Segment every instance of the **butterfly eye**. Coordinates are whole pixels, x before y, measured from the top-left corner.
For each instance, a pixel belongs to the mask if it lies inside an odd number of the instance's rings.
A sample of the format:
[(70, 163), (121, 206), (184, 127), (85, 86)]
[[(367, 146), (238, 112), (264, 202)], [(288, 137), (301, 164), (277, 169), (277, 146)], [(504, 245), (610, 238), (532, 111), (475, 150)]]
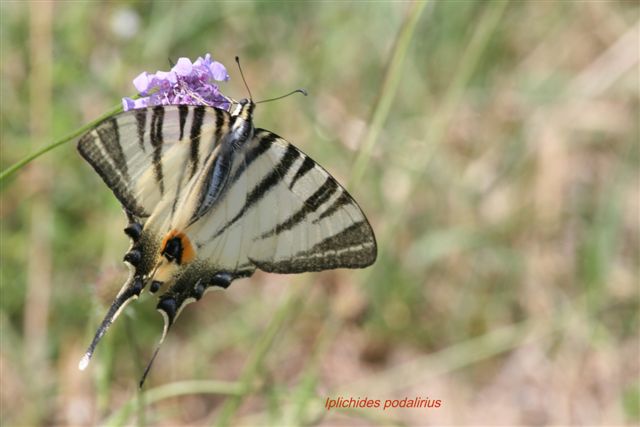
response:
[(168, 261), (172, 262), (175, 260), (179, 265), (181, 262), (182, 254), (183, 250), (182, 243), (180, 237), (174, 237), (166, 242), (165, 246), (162, 252), (162, 254)]

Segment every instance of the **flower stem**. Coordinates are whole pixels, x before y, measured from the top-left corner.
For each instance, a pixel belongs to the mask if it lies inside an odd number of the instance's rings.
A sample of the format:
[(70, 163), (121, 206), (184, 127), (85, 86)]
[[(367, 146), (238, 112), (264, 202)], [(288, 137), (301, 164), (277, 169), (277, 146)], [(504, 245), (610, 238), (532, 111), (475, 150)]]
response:
[(122, 106), (119, 104), (109, 111), (93, 121), (55, 142), (43, 148), (36, 152), (29, 155), (6, 169), (0, 173), (0, 183), (12, 175), (17, 171), (22, 168), (33, 160), (53, 149), (76, 138), (95, 126), (102, 121), (109, 117), (122, 111)]

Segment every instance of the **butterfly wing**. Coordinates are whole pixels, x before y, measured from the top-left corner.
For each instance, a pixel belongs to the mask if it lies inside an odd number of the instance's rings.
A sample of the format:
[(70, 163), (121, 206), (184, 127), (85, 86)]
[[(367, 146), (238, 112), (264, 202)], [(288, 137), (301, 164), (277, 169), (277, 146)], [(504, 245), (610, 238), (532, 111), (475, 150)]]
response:
[(170, 219), (175, 212), (182, 190), (189, 187), (199, 171), (220, 145), (229, 128), (230, 116), (226, 111), (200, 106), (181, 106), (156, 107), (134, 110), (116, 115), (102, 122), (79, 139), (78, 149), (83, 158), (94, 168), (121, 203), (132, 223), (125, 230), (132, 239), (132, 245), (125, 257), (130, 266), (130, 274), (110, 308), (80, 364), (81, 369), (86, 367), (97, 344), (108, 328), (127, 304), (138, 296), (148, 281), (147, 276), (155, 266), (158, 251)]
[[(277, 176), (278, 182), (264, 199), (265, 208), (277, 213), (263, 222), (260, 229), (256, 229), (251, 239), (250, 260), (263, 271), (279, 273), (295, 273), (340, 268), (363, 268), (373, 264), (377, 255), (377, 248), (373, 230), (361, 209), (346, 190), (322, 167), (297, 148), (271, 132), (258, 129), (256, 144), (271, 143), (265, 162), (274, 163), (286, 158), (294, 159), (290, 168)], [(254, 217), (260, 216), (260, 210), (255, 210)]]
[[(375, 262), (377, 250), (374, 234), (366, 218), (357, 204), (348, 193), (329, 173), (296, 147), (269, 131), (257, 129), (254, 137), (233, 153), (233, 159), (224, 191), (207, 212), (191, 223), (194, 207), (178, 212), (169, 229), (183, 231), (197, 252), (196, 260), (190, 264), (181, 266), (173, 276), (169, 289), (160, 299), (158, 307), (166, 319), (165, 333), (186, 303), (198, 300), (210, 285), (227, 287), (236, 277), (248, 277), (257, 268), (267, 272), (296, 273), (337, 268), (363, 268)], [(202, 183), (217, 179), (211, 174), (201, 178)]]
[(267, 272), (284, 273), (295, 273), (344, 267), (359, 268), (369, 266), (375, 261), (377, 250), (373, 232), (366, 218), (357, 204), (344, 188), (324, 169), (296, 147), (269, 131), (257, 129), (254, 137), (239, 153), (231, 180), (233, 186), (227, 193), (226, 203), (222, 203), (188, 229), (201, 249), (201, 257), (224, 269), (233, 269), (248, 263)]
[[(138, 296), (147, 282), (168, 284), (168, 289), (159, 299), (158, 308), (166, 321), (161, 341), (185, 305), (201, 298), (205, 291), (215, 286), (226, 287), (235, 279), (249, 276), (258, 268), (268, 272), (295, 273), (344, 267), (361, 269), (375, 262), (377, 251), (374, 234), (364, 214), (345, 189), (321, 167), (305, 154), (278, 136), (266, 130), (256, 129), (252, 138), (246, 139), (235, 119), (241, 119), (250, 125), (253, 104), (241, 104), (240, 111), (232, 116), (215, 108), (175, 106), (150, 108), (121, 114), (103, 122), (80, 139), (78, 149), (111, 189), (140, 230), (130, 234), (134, 243), (125, 258), (134, 268), (110, 309), (80, 365), (85, 368), (96, 344), (125, 305)], [(180, 256), (177, 260), (168, 256), (168, 243), (177, 241)]]
[(138, 218), (145, 219), (149, 217), (163, 198), (178, 199), (179, 192), (194, 175), (227, 131), (230, 120), (230, 114), (220, 109), (200, 107), (190, 107), (182, 105), (139, 109), (125, 112), (107, 119), (81, 137), (78, 143), (78, 149), (83, 158), (94, 168), (122, 204), (126, 211)]

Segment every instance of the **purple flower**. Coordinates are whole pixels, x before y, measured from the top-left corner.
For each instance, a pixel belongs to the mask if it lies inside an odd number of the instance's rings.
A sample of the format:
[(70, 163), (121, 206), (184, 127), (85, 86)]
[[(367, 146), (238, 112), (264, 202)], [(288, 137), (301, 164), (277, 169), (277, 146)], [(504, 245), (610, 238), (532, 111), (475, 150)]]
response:
[(141, 96), (139, 99), (123, 98), (122, 102), (124, 111), (158, 105), (182, 104), (193, 105), (206, 105), (228, 110), (231, 101), (221, 93), (217, 85), (212, 81), (227, 81), (229, 77), (225, 67), (221, 63), (212, 60), (210, 54), (206, 54), (204, 58), (200, 57), (192, 63), (189, 58), (180, 57), (170, 72), (158, 71), (154, 74), (143, 72), (133, 80), (133, 84)]

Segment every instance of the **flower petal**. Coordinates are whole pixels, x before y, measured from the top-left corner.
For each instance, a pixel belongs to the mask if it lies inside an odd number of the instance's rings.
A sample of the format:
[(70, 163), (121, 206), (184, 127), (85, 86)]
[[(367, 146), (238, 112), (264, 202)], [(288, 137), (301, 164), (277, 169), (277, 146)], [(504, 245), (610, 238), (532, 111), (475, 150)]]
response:
[(122, 99), (122, 103), (123, 111), (128, 111), (134, 108), (134, 100), (130, 98), (126, 97), (125, 97), (123, 98)]
[(147, 72), (142, 72), (133, 80), (133, 84), (134, 86), (140, 94), (145, 94), (149, 87), (149, 76)]
[(209, 68), (213, 77), (216, 81), (225, 81), (229, 80), (229, 76), (226, 69), (222, 63), (215, 61), (209, 66)]
[(181, 57), (170, 71), (158, 71), (154, 74), (143, 72), (134, 79), (134, 85), (141, 95), (147, 95), (146, 97), (134, 100), (130, 98), (122, 98), (123, 108), (126, 112), (131, 109), (157, 105), (179, 104), (194, 105), (205, 105), (228, 109), (230, 105), (228, 98), (221, 94), (217, 85), (212, 82), (217, 81), (225, 81), (230, 79), (226, 69), (220, 62), (214, 61), (209, 53), (203, 57), (199, 57), (192, 63), (189, 58)]
[(191, 59), (184, 57), (180, 57), (172, 70), (179, 76), (187, 76), (191, 74), (193, 70), (193, 65), (190, 60)]

